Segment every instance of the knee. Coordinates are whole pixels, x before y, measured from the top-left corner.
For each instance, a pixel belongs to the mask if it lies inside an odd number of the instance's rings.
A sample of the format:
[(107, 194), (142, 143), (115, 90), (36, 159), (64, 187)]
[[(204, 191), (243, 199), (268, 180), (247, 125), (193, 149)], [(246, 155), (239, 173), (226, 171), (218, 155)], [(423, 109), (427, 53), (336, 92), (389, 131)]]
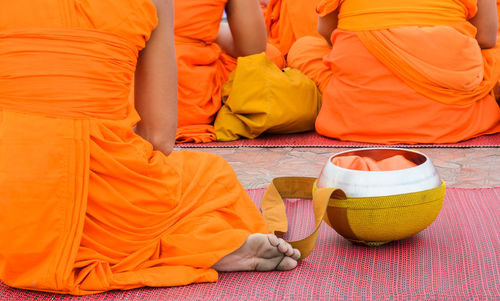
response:
[(291, 47), (288, 53), (287, 60), (288, 66), (297, 69), (301, 70), (303, 66), (306, 62), (308, 58), (313, 57), (318, 48), (322, 48), (329, 46), (327, 42), (323, 39), (318, 37), (309, 36), (305, 36), (295, 41)]
[(266, 52), (266, 56), (275, 64), (281, 69), (285, 68), (286, 64), (283, 54), (273, 45), (269, 43), (267, 43)]

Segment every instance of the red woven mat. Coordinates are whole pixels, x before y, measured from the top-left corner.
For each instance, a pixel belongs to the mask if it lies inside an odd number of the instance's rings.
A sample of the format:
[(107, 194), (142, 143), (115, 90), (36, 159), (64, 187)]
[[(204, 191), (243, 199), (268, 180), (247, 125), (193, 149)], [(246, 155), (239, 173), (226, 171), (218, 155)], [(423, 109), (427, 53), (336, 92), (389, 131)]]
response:
[[(500, 277), (499, 258), (500, 251), (499, 226), (500, 188), (491, 189), (448, 189), (443, 209), (435, 222), (427, 229), (411, 238), (379, 247), (370, 248), (349, 243), (324, 224), (321, 228), (317, 246), (313, 253), (293, 271), (264, 273), (256, 272), (234, 273), (223, 273), (217, 283), (200, 284), (173, 288), (145, 288), (122, 292), (118, 291), (83, 297), (65, 296), (11, 289), (0, 283), (0, 300), (232, 300), (236, 299), (251, 300), (340, 300), (358, 299), (369, 300), (375, 299), (434, 300), (500, 300)], [(309, 202), (300, 200), (288, 200), (288, 211), (291, 226), (296, 229), (294, 237), (304, 236), (313, 222)], [(258, 203), (264, 193), (263, 189), (249, 190), (250, 196)]]
[[(244, 139), (228, 142), (194, 143), (190, 143), (176, 144), (177, 147), (185, 148), (190, 147), (203, 148), (246, 147), (334, 147), (357, 147), (380, 146), (388, 146), (386, 145), (356, 142), (342, 141), (322, 136), (314, 132), (307, 132), (307, 133), (280, 135), (263, 135), (254, 139)], [(500, 133), (498, 134), (482, 136), (458, 143), (446, 144), (424, 144), (410, 145), (406, 144), (390, 145), (394, 147), (445, 147), (456, 148), (479, 147), (500, 147)]]

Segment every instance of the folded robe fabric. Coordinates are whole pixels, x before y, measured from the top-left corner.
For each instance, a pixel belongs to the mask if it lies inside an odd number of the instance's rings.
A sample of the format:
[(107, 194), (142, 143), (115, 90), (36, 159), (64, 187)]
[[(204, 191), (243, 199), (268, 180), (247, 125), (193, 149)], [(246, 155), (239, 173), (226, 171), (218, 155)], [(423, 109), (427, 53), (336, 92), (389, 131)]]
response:
[(87, 0), (69, 1), (47, 0), (42, 1), (21, 0), (1, 4), (0, 21), (0, 280), (11, 286), (25, 289), (82, 295), (117, 289), (129, 289), (145, 286), (171, 286), (218, 280), (218, 273), (210, 267), (224, 256), (240, 247), (251, 233), (268, 231), (259, 212), (237, 180), (230, 166), (220, 157), (206, 153), (190, 152), (175, 152), (167, 156), (153, 149), (152, 145), (134, 133), (133, 128), (139, 118), (134, 108), (129, 106), (128, 97), (139, 51), (143, 48), (157, 21), (155, 8), (150, 0)]
[(355, 0), (325, 1), (318, 3), (318, 12), (322, 17), (335, 10), (339, 11), (338, 28), (331, 34), (332, 48), (319, 40), (306, 39), (297, 41), (290, 51), (287, 64), (308, 74), (323, 90), (322, 107), (316, 122), (316, 131), (322, 135), (346, 140), (388, 144), (401, 143), (452, 143), (485, 134), (500, 132), (500, 109), (494, 99), (492, 91), (500, 76), (500, 49), (498, 45), (491, 49), (481, 50), (474, 38), (475, 28), (467, 21), (477, 12), (476, 1), (429, 0), (421, 1), (404, 1), (388, 0), (368, 2)]
[(231, 74), (229, 79), (223, 88), (223, 105), (216, 117), (214, 126), (218, 141), (228, 141), (235, 140), (241, 137), (248, 138), (255, 138), (264, 132), (281, 134), (308, 131), (314, 129), (314, 122), (320, 107), (320, 95), (319, 91), (313, 82), (299, 71), (289, 68), (281, 70), (267, 58), (265, 53), (238, 58), (237, 68)]
[(270, 0), (265, 11), (265, 17), (268, 34), (268, 41), (279, 49), (285, 57), (293, 43), (298, 39), (305, 36), (320, 36), (317, 32), (317, 22), (318, 18), (316, 14), (316, 6), (320, 0)]

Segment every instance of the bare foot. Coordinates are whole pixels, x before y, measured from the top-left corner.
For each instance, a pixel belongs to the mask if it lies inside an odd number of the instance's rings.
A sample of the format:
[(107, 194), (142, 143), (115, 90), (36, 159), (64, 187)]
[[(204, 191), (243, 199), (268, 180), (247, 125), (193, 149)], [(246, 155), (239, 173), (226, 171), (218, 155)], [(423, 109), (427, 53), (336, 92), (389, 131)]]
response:
[(297, 266), (297, 261), (300, 257), (300, 252), (282, 239), (272, 234), (261, 234), (257, 233), (249, 236), (244, 244), (238, 249), (232, 253), (227, 255), (212, 266), (215, 270), (223, 272), (238, 271), (260, 271), (283, 270), (291, 270)]

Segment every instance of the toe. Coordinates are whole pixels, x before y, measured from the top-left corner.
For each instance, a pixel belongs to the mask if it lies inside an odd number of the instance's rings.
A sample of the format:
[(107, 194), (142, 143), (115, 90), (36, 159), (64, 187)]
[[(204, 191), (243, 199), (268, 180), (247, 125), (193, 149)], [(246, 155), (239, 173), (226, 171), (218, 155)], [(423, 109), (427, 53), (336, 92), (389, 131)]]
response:
[(270, 258), (257, 258), (255, 262), (256, 263), (254, 269), (256, 271), (270, 271), (278, 269), (285, 256), (281, 255), (276, 257)]
[(292, 246), (287, 242), (282, 239), (280, 239), (280, 243), (278, 246), (279, 251), (284, 254), (288, 256), (294, 255), (293, 254), (293, 250), (294, 250)]
[(285, 256), (281, 261), (276, 268), (276, 270), (278, 270), (285, 271), (294, 269), (297, 265), (297, 261), (291, 257)]
[(290, 257), (295, 260), (299, 260), (299, 259), (301, 255), (300, 251), (297, 249), (293, 249), (293, 253)]
[(274, 234), (270, 234), (266, 236), (268, 236), (269, 243), (274, 247), (277, 247), (278, 246), (280, 242), (279, 238), (275, 235)]
[(279, 241), (279, 242), (278, 246), (277, 246), (280, 252), (285, 254), (288, 251), (289, 247), (288, 243), (284, 241), (284, 240), (280, 238)]
[[(295, 255), (295, 251), (299, 251), (295, 249), (288, 243), (286, 244), (288, 244), (288, 248), (285, 254), (285, 255), (293, 258), (293, 256)], [(296, 258), (294, 258), (294, 259), (298, 259)]]

